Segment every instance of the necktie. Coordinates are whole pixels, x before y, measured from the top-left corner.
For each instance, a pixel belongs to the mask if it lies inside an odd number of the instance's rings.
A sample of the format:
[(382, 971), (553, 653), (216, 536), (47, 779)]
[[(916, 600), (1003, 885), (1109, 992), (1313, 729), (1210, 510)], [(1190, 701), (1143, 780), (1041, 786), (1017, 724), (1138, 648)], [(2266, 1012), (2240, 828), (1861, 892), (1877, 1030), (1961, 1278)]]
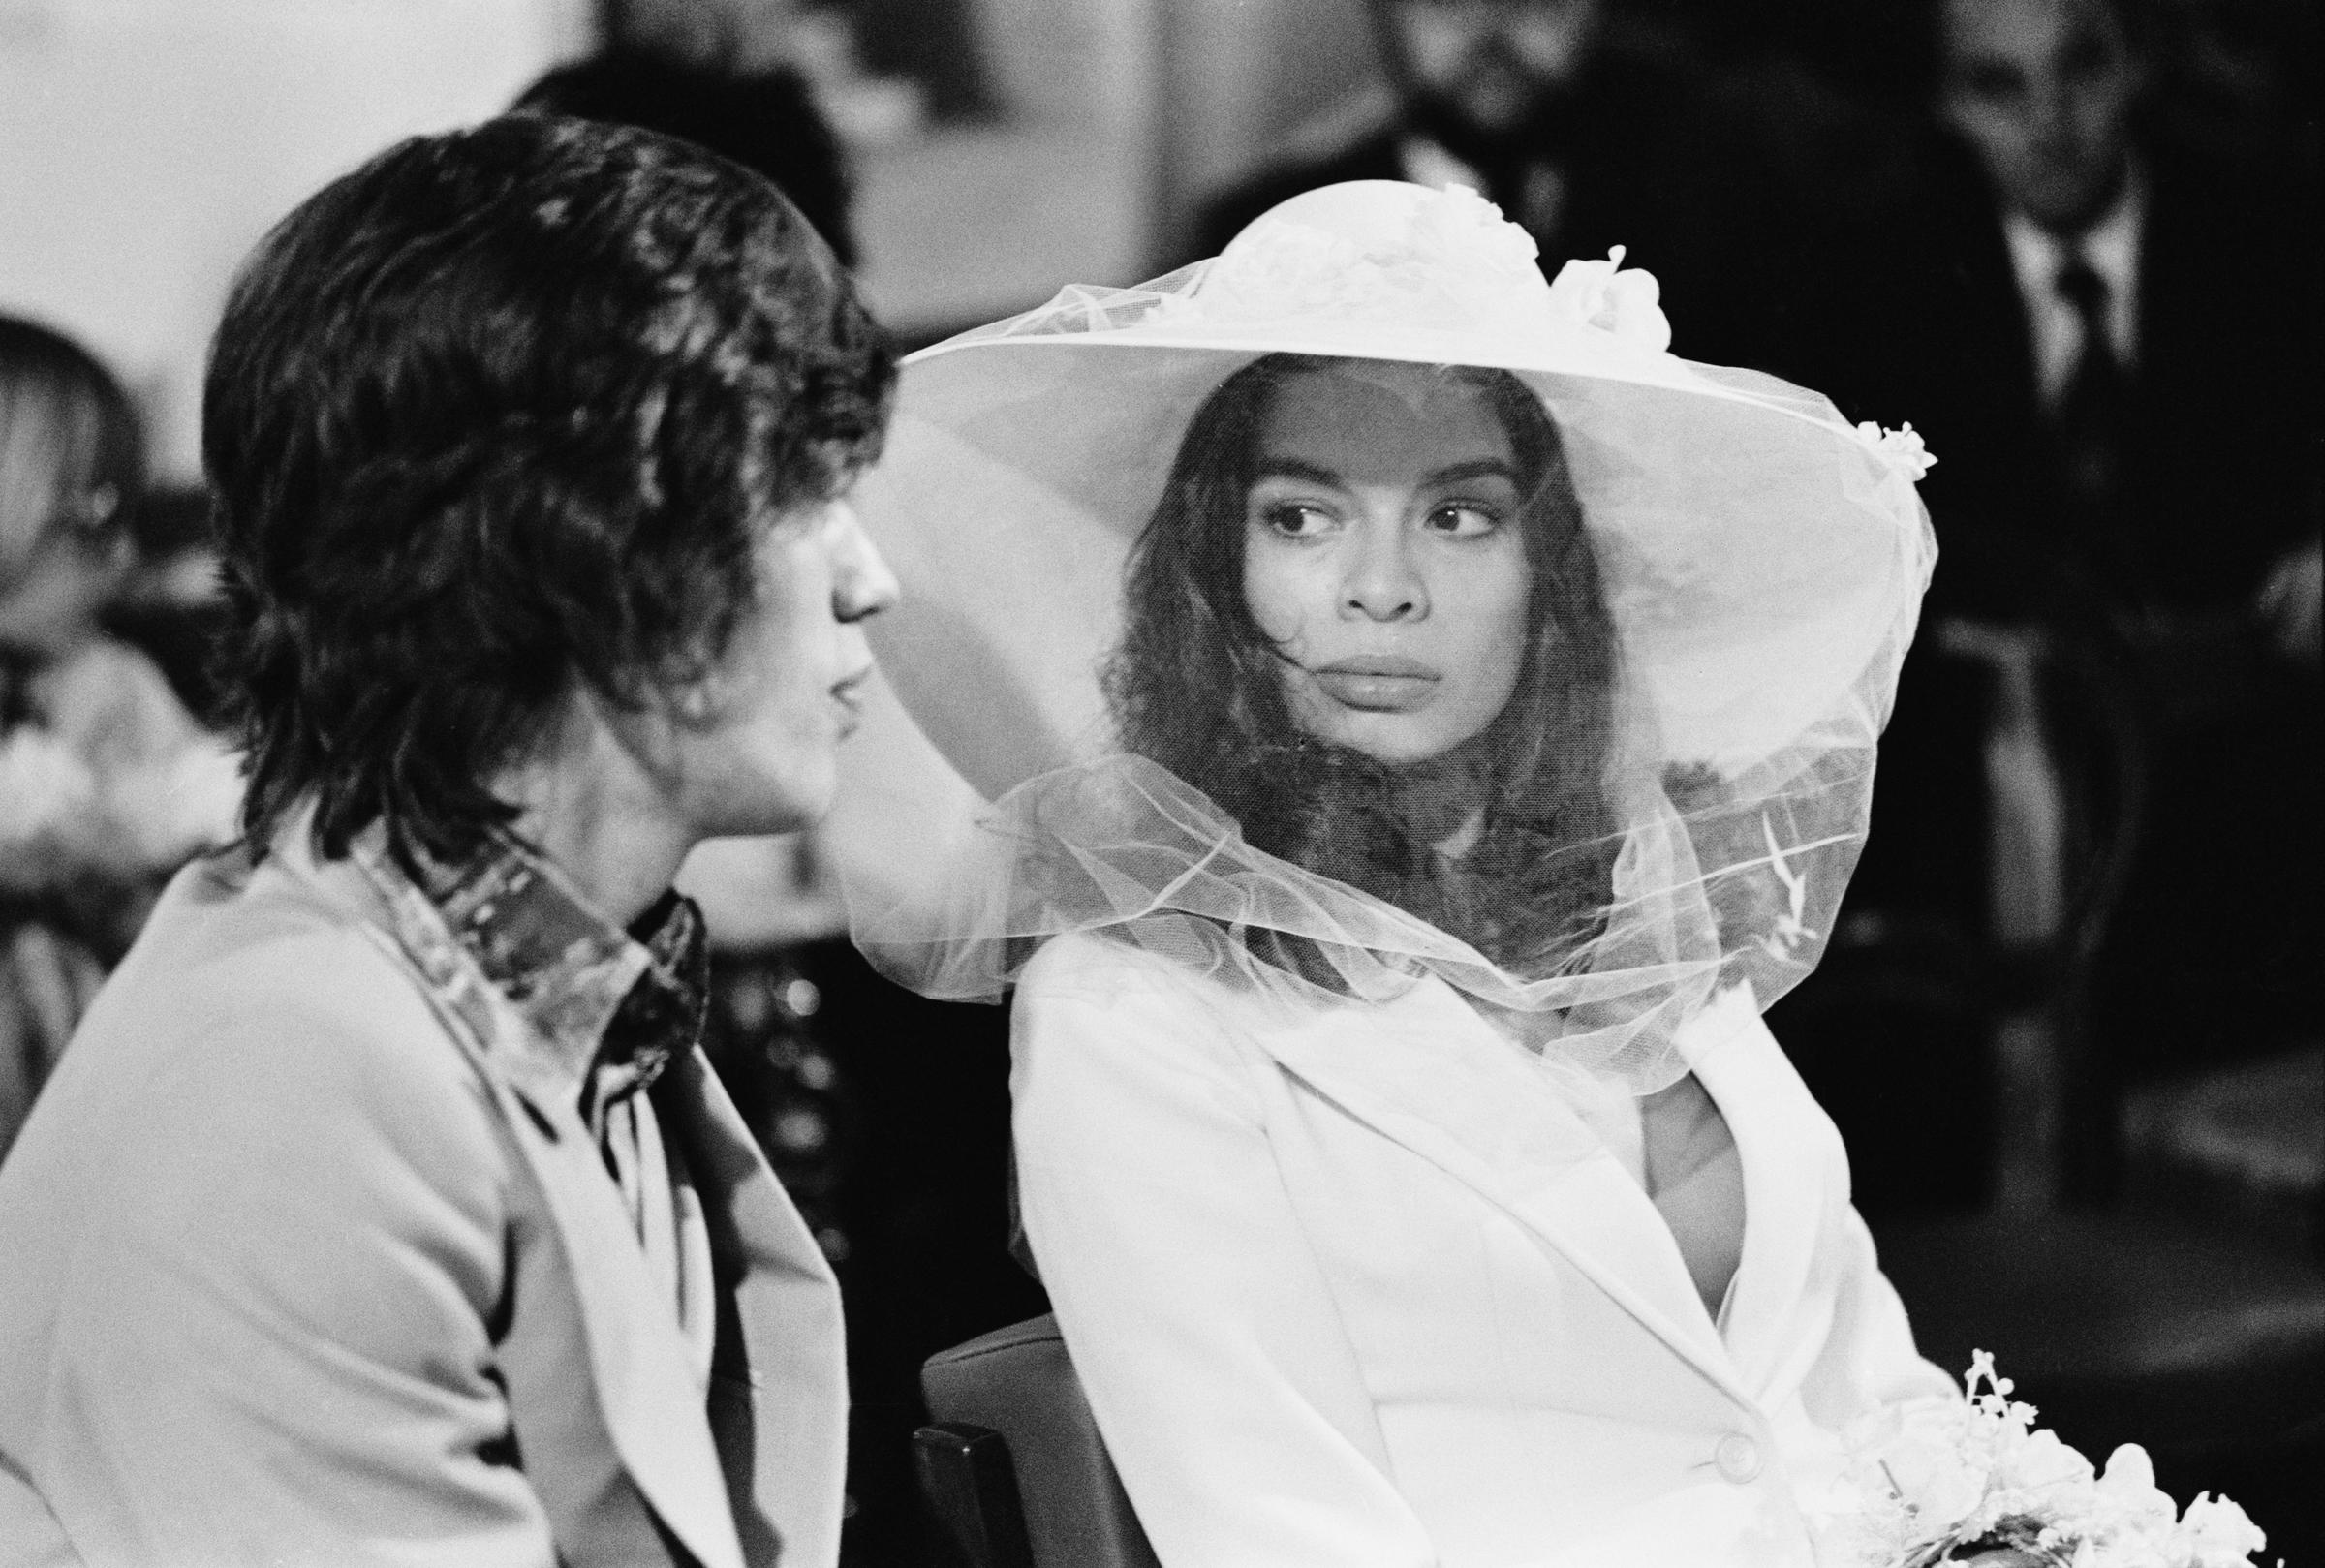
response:
[(2081, 346), (2053, 417), (2066, 538), (2117, 592), (2135, 592), (2143, 550), (2135, 519), (2127, 511), (2124, 465), (2129, 384), (2111, 335), (2110, 285), (2079, 253), (2061, 266), (2054, 284), (2060, 297), (2073, 308), (2081, 325)]
[(2075, 254), (2060, 267), (2054, 285), (2060, 297), (2075, 310), (2081, 328), (2081, 346), (2056, 414), (2067, 486), (2073, 501), (2084, 506), (2104, 506), (2113, 496), (2120, 471), (2124, 378), (2110, 333), (2110, 285), (2084, 258)]

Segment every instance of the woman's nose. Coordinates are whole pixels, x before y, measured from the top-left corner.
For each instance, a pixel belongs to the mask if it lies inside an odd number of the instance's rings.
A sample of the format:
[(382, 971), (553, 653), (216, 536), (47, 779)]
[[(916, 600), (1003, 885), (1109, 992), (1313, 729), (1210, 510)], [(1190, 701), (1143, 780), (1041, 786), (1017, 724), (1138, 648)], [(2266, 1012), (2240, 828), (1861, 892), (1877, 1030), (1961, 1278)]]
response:
[(1358, 528), (1351, 541), (1353, 548), (1343, 589), (1341, 611), (1344, 618), (1390, 622), (1416, 619), (1426, 615), (1429, 607), (1425, 585), (1412, 558), (1408, 533), (1403, 527), (1372, 525)]

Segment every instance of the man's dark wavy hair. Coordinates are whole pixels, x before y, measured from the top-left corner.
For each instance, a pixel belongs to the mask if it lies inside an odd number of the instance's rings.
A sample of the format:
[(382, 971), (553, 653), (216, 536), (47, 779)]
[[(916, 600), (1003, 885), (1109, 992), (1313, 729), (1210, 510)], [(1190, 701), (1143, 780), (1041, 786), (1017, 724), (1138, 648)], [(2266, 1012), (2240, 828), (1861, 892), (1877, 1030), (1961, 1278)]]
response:
[[(1484, 827), (1473, 851), (1454, 861), (1434, 852), (1448, 825), (1427, 809), (1426, 794), (1445, 784), (1440, 769), (1398, 769), (1300, 733), (1283, 692), (1283, 655), (1253, 618), (1244, 590), (1246, 501), (1257, 475), (1258, 436), (1276, 388), (1331, 361), (1272, 354), (1229, 376), (1199, 410), (1181, 445), (1161, 503), (1135, 547), (1129, 574), (1126, 634), (1105, 674), (1126, 749), (1159, 762), (1235, 817), (1254, 846), (1378, 896), (1467, 940), (1506, 969), (1536, 976), (1558, 970), (1601, 925), (1621, 836), (1603, 785), (1614, 727), (1616, 635), (1558, 429), (1540, 401), (1507, 371), (1447, 366), (1438, 374), (1479, 392), (1504, 427), (1517, 462), (1525, 556), (1532, 573), (1527, 644), (1512, 700), (1476, 743), (1462, 749), (1483, 790)], [(1314, 956), (1295, 946), (1286, 962), (1314, 972)]]
[(754, 543), (768, 526), (840, 493), (879, 448), (895, 377), (889, 351), (844, 271), (795, 209), (764, 180), (681, 140), (628, 128), (527, 114), (401, 143), (326, 187), (281, 222), (243, 267), (214, 343), (205, 392), (203, 440), (231, 610), (220, 673), (250, 761), (243, 829), (262, 853), (288, 817), (312, 800), (316, 850), (336, 859), (368, 824), (384, 821), (393, 852), (457, 862), (516, 815), (491, 781), (536, 744), (574, 681), (632, 706), (716, 661), (755, 591)]

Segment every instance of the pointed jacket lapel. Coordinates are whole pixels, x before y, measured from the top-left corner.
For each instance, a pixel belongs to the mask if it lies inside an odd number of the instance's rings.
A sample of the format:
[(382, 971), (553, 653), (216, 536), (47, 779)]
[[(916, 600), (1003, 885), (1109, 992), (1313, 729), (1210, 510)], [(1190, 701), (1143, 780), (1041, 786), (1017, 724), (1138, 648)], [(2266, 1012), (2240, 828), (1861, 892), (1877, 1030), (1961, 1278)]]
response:
[[(737, 1528), (752, 1561), (833, 1563), (839, 1554), (848, 1409), (841, 1300), (831, 1268), (803, 1219), (782, 1191), (746, 1125), (703, 1055), (673, 1060), (657, 1095), (705, 1202), (716, 1254), (739, 1274), (732, 1286), (736, 1333), (722, 1331), (713, 1365), (712, 1416), (720, 1437)], [(747, 1437), (729, 1438), (719, 1417), (728, 1399), (747, 1399), (751, 1415)]]
[[(507, 1089), (524, 1107), (509, 1106), (516, 1141), (541, 1184), (571, 1268), (602, 1416), (623, 1465), (662, 1521), (706, 1568), (742, 1568), (743, 1561), (719, 1460), (705, 1413), (705, 1392), (685, 1353), (670, 1305), (663, 1299), (637, 1246), (630, 1244), (630, 1223), (587, 1128), (563, 1096), (535, 1097), (511, 1085)], [(667, 1333), (636, 1332), (657, 1317), (671, 1320)]]
[(1797, 1377), (1802, 1369), (1784, 1365), (1788, 1353), (1811, 1358), (1824, 1336), (1801, 1333), (1801, 1313), (1830, 1183), (1832, 1130), (1763, 1022), (1750, 987), (1737, 986), (1721, 993), (1681, 1031), (1678, 1043), (1697, 1077), (1721, 1112), (1738, 1146), (1746, 1196), (1746, 1230), (1742, 1255), (1727, 1313), (1725, 1339), (1738, 1373), (1755, 1396)]
[(1256, 1033), (1279, 1064), (1351, 1115), (1475, 1189), (1561, 1253), (1625, 1309), (1730, 1396), (1749, 1400), (1663, 1221), (1642, 1189), (1567, 1104), (1544, 1069), (1500, 1036), (1444, 983), (1431, 978), (1393, 1002), (1333, 1009)]

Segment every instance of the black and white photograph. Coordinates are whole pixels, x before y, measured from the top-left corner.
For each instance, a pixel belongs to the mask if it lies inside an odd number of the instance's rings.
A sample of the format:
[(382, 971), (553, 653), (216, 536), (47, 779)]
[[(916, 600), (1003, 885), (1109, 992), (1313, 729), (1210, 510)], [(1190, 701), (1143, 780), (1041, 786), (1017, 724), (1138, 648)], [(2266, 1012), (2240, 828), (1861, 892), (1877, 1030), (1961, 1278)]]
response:
[(2325, 14), (2310, 0), (0, 0), (0, 1568), (2325, 1568)]

